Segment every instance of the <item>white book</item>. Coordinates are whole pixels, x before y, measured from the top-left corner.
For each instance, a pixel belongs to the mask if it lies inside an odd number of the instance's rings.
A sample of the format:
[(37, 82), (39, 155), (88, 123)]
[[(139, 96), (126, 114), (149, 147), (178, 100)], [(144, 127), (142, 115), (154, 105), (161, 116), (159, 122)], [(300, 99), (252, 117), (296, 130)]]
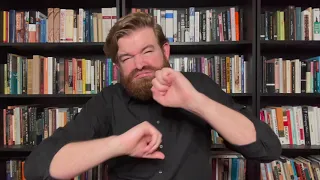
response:
[(157, 13), (157, 9), (155, 8), (153, 8), (153, 15), (155, 23), (158, 23), (157, 18), (158, 20)]
[(53, 94), (53, 57), (49, 57), (47, 58), (48, 62), (48, 80), (47, 78), (48, 85), (47, 90), (48, 88), (48, 94)]
[(194, 7), (190, 7), (189, 10), (189, 32), (190, 42), (195, 42), (195, 9)]
[(232, 7), (230, 9), (230, 19), (231, 23), (230, 21), (231, 27), (231, 39), (232, 41), (236, 41), (236, 29), (235, 25), (236, 27), (235, 22), (235, 9), (236, 8)]
[(173, 34), (174, 42), (177, 42), (178, 36), (178, 29), (177, 24), (178, 26), (177, 17), (178, 15), (177, 10), (173, 10)]
[(212, 15), (212, 11), (210, 10), (206, 10), (206, 42), (208, 42), (212, 41), (211, 35), (211, 31)]
[(283, 68), (283, 60), (282, 58), (278, 58), (278, 62), (280, 71), (279, 76), (279, 91), (280, 93), (284, 93), (284, 89), (283, 78), (283, 72), (282, 74)]
[(157, 20), (157, 24), (161, 25), (161, 12), (158, 8), (156, 11), (157, 15), (156, 14)]
[(294, 59), (296, 60), (292, 60), (294, 61), (295, 71), (295, 80), (294, 78), (295, 86), (295, 93), (301, 93), (301, 71), (300, 60), (298, 59)]
[(299, 105), (297, 109), (298, 111), (298, 117), (299, 129), (302, 135), (301, 137), (300, 135), (300, 145), (305, 145), (305, 136), (304, 129), (303, 120), (302, 107), (300, 106)]
[(84, 9), (80, 8), (79, 9), (79, 14), (78, 25), (79, 23), (78, 28), (78, 42), (83, 42), (84, 38), (84, 34), (83, 29), (84, 29), (83, 25), (84, 13)]
[(71, 9), (67, 9), (65, 15), (66, 13), (65, 20), (65, 38), (66, 42), (73, 42), (73, 38), (74, 18), (73, 20), (74, 11)]
[(195, 26), (194, 31), (194, 42), (199, 42), (200, 40), (200, 27), (199, 29), (200, 21), (200, 12), (196, 11), (198, 12), (195, 12), (195, 15), (194, 28)]
[(173, 10), (165, 10), (165, 30), (166, 28), (165, 32), (166, 38), (167, 38), (169, 42), (174, 42), (173, 33)]
[(160, 25), (162, 28), (163, 34), (166, 35), (166, 11), (165, 10), (161, 10), (160, 13)]
[(111, 25), (110, 30), (111, 28), (111, 27), (115, 26), (114, 25), (117, 21), (117, 12), (116, 7), (112, 7), (111, 11), (112, 15)]
[(316, 107), (317, 119), (316, 120), (317, 124), (316, 128), (317, 140), (317, 145), (320, 145), (320, 136), (319, 132), (320, 128), (320, 124), (319, 120), (320, 118), (320, 108), (318, 107)]
[(309, 129), (310, 139), (311, 145), (315, 145), (314, 142), (315, 144), (315, 139), (314, 130), (315, 126), (314, 125), (314, 117), (313, 108), (310, 106), (306, 107), (308, 108), (308, 117), (307, 121), (309, 121)]
[(72, 16), (74, 16), (73, 19), (74, 23), (76, 23), (77, 23), (76, 25), (74, 24), (73, 29), (73, 42), (78, 42), (78, 19), (78, 15), (76, 13)]
[(112, 8), (102, 8), (102, 23), (103, 29), (102, 27), (103, 36), (104, 41), (107, 37), (111, 28), (112, 24)]
[(181, 30), (180, 35), (181, 33), (181, 39), (180, 37), (181, 41), (181, 42), (185, 42), (185, 14), (182, 12), (180, 12), (179, 14), (180, 16), (181, 23), (180, 27), (181, 25)]
[(66, 9), (60, 9), (60, 42), (66, 42)]

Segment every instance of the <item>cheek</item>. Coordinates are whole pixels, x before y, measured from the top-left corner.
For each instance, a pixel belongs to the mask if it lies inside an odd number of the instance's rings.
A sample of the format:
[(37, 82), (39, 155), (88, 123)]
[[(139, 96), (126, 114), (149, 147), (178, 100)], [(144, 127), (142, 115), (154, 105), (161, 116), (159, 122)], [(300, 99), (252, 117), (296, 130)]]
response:
[(132, 66), (128, 65), (125, 65), (121, 67), (121, 70), (124, 76), (127, 76), (133, 71), (134, 67), (135, 66), (130, 65)]
[(158, 55), (151, 56), (149, 57), (147, 63), (148, 61), (148, 65), (155, 67), (161, 67), (163, 64), (163, 55), (161, 54), (156, 54)]

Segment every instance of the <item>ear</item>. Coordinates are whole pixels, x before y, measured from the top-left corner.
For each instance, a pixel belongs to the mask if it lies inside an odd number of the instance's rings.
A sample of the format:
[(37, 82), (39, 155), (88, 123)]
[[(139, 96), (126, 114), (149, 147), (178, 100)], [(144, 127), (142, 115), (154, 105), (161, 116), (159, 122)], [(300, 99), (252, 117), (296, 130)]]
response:
[(163, 48), (164, 54), (167, 60), (169, 60), (170, 52), (170, 47), (169, 43), (165, 43), (162, 48)]
[(119, 64), (120, 63), (114, 63), (114, 65), (118, 71), (120, 69)]
[(114, 64), (115, 68), (118, 70), (120, 70), (121, 67), (119, 66), (121, 66), (119, 62), (119, 61), (115, 63)]

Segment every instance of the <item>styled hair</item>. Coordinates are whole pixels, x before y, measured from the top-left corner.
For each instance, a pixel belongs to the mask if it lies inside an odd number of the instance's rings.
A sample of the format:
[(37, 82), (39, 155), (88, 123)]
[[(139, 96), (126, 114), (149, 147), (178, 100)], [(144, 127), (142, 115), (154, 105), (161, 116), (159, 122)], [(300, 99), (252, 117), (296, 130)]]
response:
[(110, 30), (109, 34), (108, 35), (104, 44), (103, 50), (106, 56), (111, 58), (113, 63), (118, 63), (117, 53), (119, 48), (118, 45), (118, 40), (122, 37), (128, 35), (138, 29), (143, 28), (152, 28), (156, 36), (159, 46), (162, 47), (166, 42), (167, 44), (168, 40), (165, 36), (160, 25), (156, 23), (155, 22), (153, 17), (146, 13), (142, 12), (135, 12), (137, 13), (132, 13), (125, 16), (119, 19)]

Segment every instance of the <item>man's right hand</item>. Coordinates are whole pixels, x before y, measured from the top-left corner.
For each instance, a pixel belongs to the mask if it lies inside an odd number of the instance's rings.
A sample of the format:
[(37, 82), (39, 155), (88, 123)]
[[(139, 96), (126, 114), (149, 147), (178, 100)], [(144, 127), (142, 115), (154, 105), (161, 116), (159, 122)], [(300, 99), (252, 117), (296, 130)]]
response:
[(116, 148), (119, 149), (121, 153), (122, 154), (134, 157), (146, 158), (157, 159), (164, 159), (164, 154), (161, 152), (157, 150), (159, 146), (162, 141), (162, 134), (153, 126), (148, 122), (146, 121), (144, 122), (139, 124), (132, 128), (126, 132), (118, 136), (117, 138), (119, 141), (119, 147)]

